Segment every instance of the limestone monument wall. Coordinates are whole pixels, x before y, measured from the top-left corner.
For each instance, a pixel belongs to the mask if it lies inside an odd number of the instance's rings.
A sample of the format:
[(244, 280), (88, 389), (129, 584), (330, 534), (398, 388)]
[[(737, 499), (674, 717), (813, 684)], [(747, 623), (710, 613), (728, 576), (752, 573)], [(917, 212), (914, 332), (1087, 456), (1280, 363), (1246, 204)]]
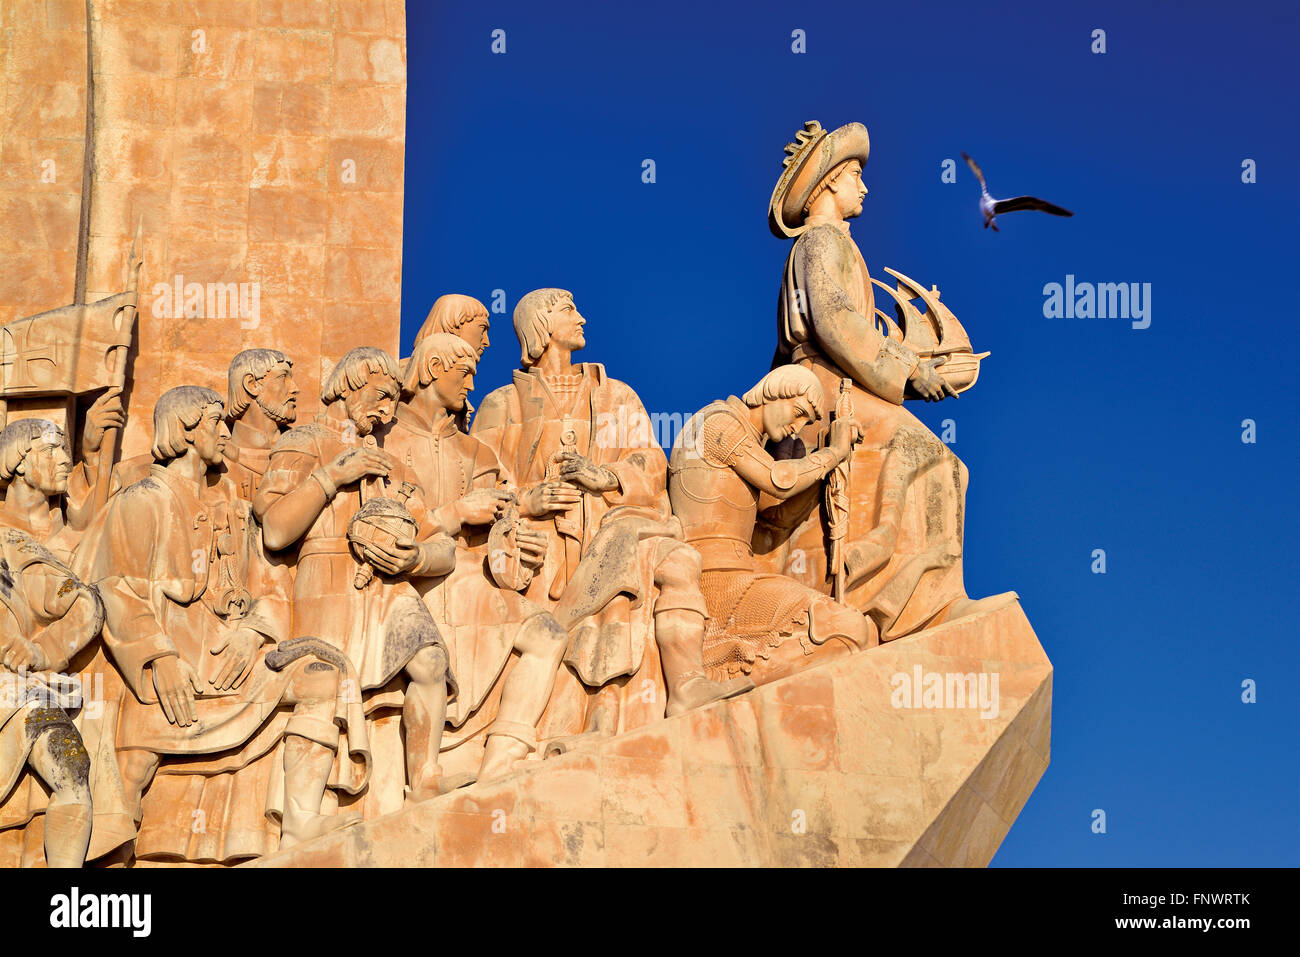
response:
[(56, 2), (23, 2), (0, 0), (0, 224), (0, 251), (7, 267), (0, 271), (0, 323), (72, 302), (83, 162), (85, 91), (85, 17), (83, 0)]
[(122, 458), (148, 451), (150, 413), (158, 395), (179, 384), (202, 384), (223, 390), (227, 363), (234, 352), (271, 343), (296, 358), (302, 417), (315, 414), (322, 371), (361, 341), (396, 352), (399, 332), (406, 67), (404, 4), (399, 0), (197, 0), (186, 3), (104, 0), (0, 0), (0, 159), (0, 233), (7, 267), (0, 279), (0, 323), (73, 302), (86, 120), (86, 48), (89, 35), (94, 81), (85, 302), (121, 290), (128, 249), (138, 224), (144, 236), (138, 331)]

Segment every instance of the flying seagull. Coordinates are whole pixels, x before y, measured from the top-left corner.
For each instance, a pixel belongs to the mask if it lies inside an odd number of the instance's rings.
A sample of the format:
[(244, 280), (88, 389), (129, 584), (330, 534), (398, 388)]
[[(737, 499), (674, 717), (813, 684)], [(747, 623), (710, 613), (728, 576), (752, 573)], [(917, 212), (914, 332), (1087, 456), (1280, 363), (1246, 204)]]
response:
[(1037, 210), (1058, 216), (1070, 217), (1074, 213), (1061, 207), (1030, 195), (1000, 200), (994, 198), (989, 194), (982, 171), (975, 161), (963, 150), (961, 155), (980, 182), (981, 192), (979, 206), (984, 219), (984, 227), (999, 231), (995, 221), (996, 215), (1023, 210)]

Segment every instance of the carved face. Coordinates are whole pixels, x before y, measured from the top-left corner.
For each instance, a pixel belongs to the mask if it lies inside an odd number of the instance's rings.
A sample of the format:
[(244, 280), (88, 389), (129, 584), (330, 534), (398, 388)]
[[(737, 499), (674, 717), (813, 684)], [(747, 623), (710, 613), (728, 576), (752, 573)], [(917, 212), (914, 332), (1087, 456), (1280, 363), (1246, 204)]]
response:
[(477, 355), (480, 359), (490, 344), (488, 332), (490, 323), (487, 313), (483, 313), (474, 316), (461, 325), (456, 334), (476, 350)]
[(583, 330), (586, 320), (578, 311), (572, 299), (565, 299), (554, 306), (548, 314), (551, 331), (551, 342), (571, 351), (576, 351), (586, 346)]
[(430, 387), (434, 392), (442, 408), (454, 413), (462, 410), (465, 406), (468, 393), (472, 391), (474, 383), (469, 361), (463, 359), (456, 362), (451, 370), (440, 371)]
[(848, 219), (860, 215), (863, 210), (863, 198), (868, 191), (861, 179), (861, 164), (853, 159), (839, 175), (831, 187), (836, 197), (836, 209), (841, 218)]
[(801, 432), (815, 417), (805, 397), (800, 397), (764, 402), (762, 416), (763, 431), (769, 440), (777, 442)]
[(292, 374), (292, 367), (287, 363), (281, 363), (262, 378), (256, 400), (259, 406), (268, 417), (281, 426), (290, 426), (296, 419), (296, 398), (299, 391)]
[(199, 422), (190, 432), (193, 447), (205, 465), (214, 466), (220, 464), (231, 433), (224, 420), (222, 407), (215, 402), (206, 407)]
[(366, 384), (359, 389), (346, 391), (343, 398), (348, 418), (354, 423), (358, 434), (367, 435), (391, 421), (395, 410), (399, 389), (398, 383), (385, 373), (372, 371)]
[(36, 439), (19, 467), (19, 471), (28, 484), (46, 496), (53, 496), (66, 493), (72, 464), (71, 458), (64, 446), (62, 433), (48, 430)]

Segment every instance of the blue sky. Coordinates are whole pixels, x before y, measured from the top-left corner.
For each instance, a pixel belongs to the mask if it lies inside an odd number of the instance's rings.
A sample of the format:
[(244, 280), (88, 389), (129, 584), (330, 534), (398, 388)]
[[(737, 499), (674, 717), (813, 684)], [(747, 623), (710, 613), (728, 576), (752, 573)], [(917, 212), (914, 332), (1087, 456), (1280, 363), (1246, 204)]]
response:
[[(1295, 865), (1300, 862), (1300, 747), (1297, 743), (1296, 559), (1297, 376), (1289, 291), (1298, 200), (1294, 62), (1300, 12), (1282, 3), (1217, 6), (1176, 2), (1060, 4), (745, 4), (732, 14), (705, 4), (457, 4), (408, 2), (408, 98), (403, 354), (437, 294), (505, 295), (508, 311), (530, 288), (569, 287), (588, 321), (586, 358), (634, 386), (650, 411), (691, 413), (714, 398), (742, 392), (767, 371), (774, 344), (776, 294), (788, 245), (769, 235), (764, 216), (786, 143), (806, 119), (867, 124), (873, 148), (862, 177), (870, 191), (853, 231), (874, 276), (889, 266), (940, 289), (987, 359), (978, 385), (958, 402), (911, 406), (933, 429), (953, 418), (957, 453), (970, 468), (965, 576), (972, 596), (1015, 589), (1055, 667), (1052, 763), (994, 860), (995, 865)], [(1045, 319), (1043, 286), (1075, 281), (1151, 283), (1151, 327), (1114, 319)], [(998, 235), (980, 228), (976, 183), (959, 158), (963, 148), (981, 162), (994, 195), (1035, 194), (1077, 211), (1068, 221), (1031, 212), (1005, 216)], [(477, 397), (507, 381), (519, 355), (507, 314), (493, 319), (493, 345), (479, 367)], [(1257, 682), (1257, 704), (1241, 703), (1242, 680)], [(1093, 808), (1106, 810), (1107, 834), (1091, 832)], [(943, 160), (957, 161), (957, 183), (941, 182)], [(492, 30), (505, 30), (506, 54), (491, 53)], [(1096, 548), (1106, 550), (1107, 574), (1090, 571)], [(1091, 53), (1093, 30), (1105, 29), (1106, 53)], [(793, 30), (805, 30), (807, 53), (791, 52)], [(1242, 183), (1242, 162), (1255, 160), (1257, 183)], [(643, 159), (654, 159), (656, 182), (642, 183)], [(1255, 420), (1256, 442), (1243, 443), (1243, 419)]]

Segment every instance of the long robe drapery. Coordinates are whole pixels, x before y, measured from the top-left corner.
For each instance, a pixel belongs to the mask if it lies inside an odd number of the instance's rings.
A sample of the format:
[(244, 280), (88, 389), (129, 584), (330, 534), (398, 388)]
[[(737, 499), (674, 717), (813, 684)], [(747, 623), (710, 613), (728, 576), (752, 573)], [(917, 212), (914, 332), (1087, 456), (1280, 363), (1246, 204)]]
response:
[[(625, 730), (663, 716), (667, 699), (654, 634), (654, 568), (665, 552), (664, 538), (681, 540), (680, 526), (672, 519), (666, 492), (667, 459), (654, 437), (650, 419), (636, 393), (625, 383), (609, 377), (600, 363), (581, 363), (577, 392), (559, 401), (538, 370), (515, 370), (512, 383), (487, 395), (475, 417), (470, 433), (490, 447), (523, 490), (555, 476), (553, 456), (568, 447), (610, 471), (619, 479), (616, 488), (599, 494), (583, 494), (581, 505), (552, 517), (531, 520), (549, 538), (545, 563), (525, 594), (541, 606), (555, 609), (606, 522), (636, 523), (636, 561), (619, 567), (618, 595), (598, 612), (573, 625), (566, 662), (591, 690), (616, 680), (621, 685), (618, 728)], [(561, 699), (576, 692), (562, 674), (545, 721), (552, 731), (576, 732), (582, 720), (570, 712), (560, 720)], [(608, 533), (600, 542), (612, 542)]]
[[(194, 794), (152, 806), (179, 813), (178, 822), (150, 821), (135, 832), (144, 810), (131, 805), (116, 771), (115, 751), (141, 750), (161, 756), (155, 782), (174, 771), (187, 777), (229, 775), (278, 748), (293, 709), (282, 701), (293, 678), (306, 659), (276, 672), (265, 664), (267, 654), (290, 635), (290, 588), (287, 570), (267, 561), (252, 510), (227, 479), (200, 488), (156, 464), (149, 477), (122, 490), (92, 523), (78, 549), (74, 568), (97, 587), (105, 605), (104, 646), (118, 681), (104, 683), (118, 692), (106, 696), (99, 719), (82, 727), (91, 753), (95, 823), (89, 860), (139, 836), (136, 855), (225, 860), (267, 852), (265, 829), (248, 823), (246, 810), (279, 811), (283, 779), (277, 776), (268, 793), (216, 809), (188, 803)], [(213, 652), (232, 626), (223, 620), (225, 597), (242, 593), (249, 604), (236, 625), (257, 631), (265, 640), (245, 681), (231, 692), (206, 690), (195, 698), (198, 721), (185, 727), (169, 722), (158, 703), (149, 667), (158, 657), (174, 655), (194, 666), (205, 689), (220, 660)], [(335, 723), (347, 732), (340, 746), (345, 771), (330, 783), (349, 794), (364, 788), (369, 770), (369, 749), (359, 705), (340, 695), (335, 706)], [(196, 807), (205, 811), (200, 831), (191, 813)]]
[[(778, 307), (778, 342), (773, 366), (796, 362), (816, 374), (828, 404), (834, 401), (842, 378), (851, 378), (854, 415), (863, 428), (864, 438), (851, 457), (846, 552), (857, 543), (888, 554), (885, 564), (847, 591), (844, 602), (872, 616), (884, 642), (917, 631), (953, 601), (964, 597), (962, 550), (967, 469), (945, 444), (902, 405), (908, 379), (919, 363), (916, 354), (878, 329), (870, 275), (845, 222), (814, 225), (798, 237), (786, 261)], [(785, 511), (776, 522), (760, 523), (754, 535), (754, 551), (775, 571), (784, 570), (795, 554), (830, 595), (833, 581), (828, 565), (826, 520), (818, 500), (806, 498)], [(824, 445), (829, 424), (825, 417), (805, 428), (800, 437), (809, 450)]]

